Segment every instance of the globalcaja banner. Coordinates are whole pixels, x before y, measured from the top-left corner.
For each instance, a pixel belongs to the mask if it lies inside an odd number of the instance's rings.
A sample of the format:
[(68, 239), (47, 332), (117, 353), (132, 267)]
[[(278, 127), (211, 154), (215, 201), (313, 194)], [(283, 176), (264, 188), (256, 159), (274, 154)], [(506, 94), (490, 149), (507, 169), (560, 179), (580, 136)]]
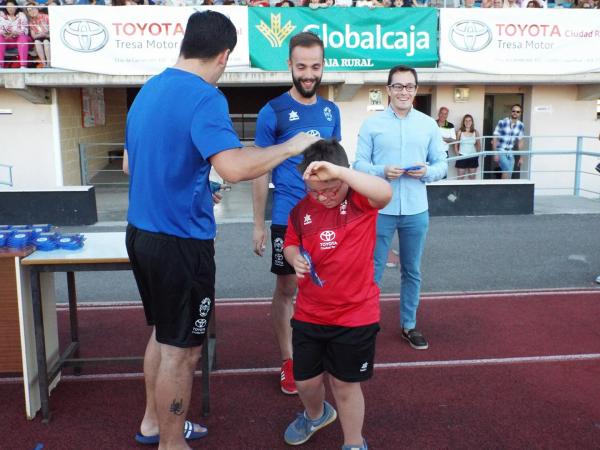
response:
[(306, 8), (249, 8), (248, 19), (251, 66), (266, 70), (287, 70), (288, 48), (290, 37), (302, 31), (311, 31), (319, 35), (324, 41), (326, 69), (333, 71), (348, 71), (388, 69), (398, 64), (405, 64), (415, 67), (435, 67), (438, 61), (437, 10), (428, 8), (329, 8), (318, 10)]
[(229, 58), (228, 67), (249, 67), (247, 21), (248, 8), (244, 6), (180, 7), (152, 6), (127, 6), (115, 7), (81, 6), (74, 5), (67, 7), (49, 7), (52, 63), (53, 67), (77, 71), (116, 75), (150, 75), (158, 73), (176, 62), (189, 16), (197, 10), (212, 9), (229, 16), (238, 31), (238, 43)]
[(448, 66), (468, 72), (501, 74), (574, 74), (600, 70), (600, 10), (536, 9), (455, 9), (449, 8), (440, 10), (440, 67)]

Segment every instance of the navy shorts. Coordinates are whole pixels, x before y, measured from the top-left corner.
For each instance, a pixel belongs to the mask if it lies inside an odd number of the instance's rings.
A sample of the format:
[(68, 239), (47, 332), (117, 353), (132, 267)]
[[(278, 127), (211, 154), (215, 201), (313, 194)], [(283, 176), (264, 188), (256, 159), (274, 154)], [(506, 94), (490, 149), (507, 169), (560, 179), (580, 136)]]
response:
[(295, 270), (285, 259), (283, 252), (284, 240), (287, 227), (280, 225), (271, 225), (271, 234), (272, 256), (271, 272), (277, 275), (291, 275), (295, 274)]
[(330, 326), (313, 324), (292, 319), (291, 324), (293, 331), (292, 339), (293, 343), (294, 378), (299, 381), (311, 379), (325, 372), (344, 382), (359, 382), (367, 380), (372, 377), (375, 352), (376, 336), (380, 329), (378, 323), (365, 326), (355, 327)]
[(134, 276), (141, 296), (147, 323), (156, 328), (156, 340), (161, 343), (183, 348), (201, 346), (206, 335), (214, 301), (215, 270), (214, 253), (214, 240), (185, 239), (165, 234), (148, 232), (137, 228), (130, 224), (126, 231), (126, 245)]

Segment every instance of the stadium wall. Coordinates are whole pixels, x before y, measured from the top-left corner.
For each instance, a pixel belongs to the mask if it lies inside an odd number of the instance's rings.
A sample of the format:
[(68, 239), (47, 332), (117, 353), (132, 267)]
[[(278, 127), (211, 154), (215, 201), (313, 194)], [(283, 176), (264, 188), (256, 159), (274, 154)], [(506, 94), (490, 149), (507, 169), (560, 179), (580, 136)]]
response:
[[(127, 92), (125, 88), (98, 85), (104, 88), (106, 115), (106, 125), (89, 128), (82, 127), (81, 90), (80, 86), (51, 88), (53, 104), (34, 104), (9, 89), (0, 89), (1, 110), (10, 110), (12, 114), (0, 114), (0, 163), (12, 165), (15, 188), (24, 189), (48, 188), (65, 185), (79, 185), (81, 176), (78, 147), (79, 143), (110, 142), (123, 142), (127, 108)], [(477, 129), (483, 134), (484, 96), (500, 94), (523, 98), (526, 134), (541, 136), (574, 136), (570, 138), (536, 138), (532, 146), (538, 150), (576, 150), (575, 135), (597, 136), (600, 131), (595, 99), (580, 99), (582, 86), (577, 84), (541, 84), (537, 85), (509, 84), (464, 84), (471, 90), (468, 102), (455, 102), (453, 96), (455, 84), (448, 83), (433, 85), (429, 79), (419, 90), (420, 95), (431, 95), (431, 115), (435, 117), (440, 106), (447, 106), (450, 110), (449, 120), (458, 127), (464, 114), (469, 113), (474, 116)], [(351, 95), (340, 96), (339, 84), (326, 84), (321, 89), (321, 95), (337, 102), (341, 110), (343, 143), (353, 161), (355, 156), (358, 130), (364, 119), (375, 112), (367, 110), (369, 89), (379, 88), (383, 94), (382, 104), (387, 105), (384, 83), (378, 79), (355, 90)], [(574, 157), (540, 156), (533, 159), (532, 178), (536, 183), (537, 194), (572, 193)], [(585, 150), (600, 151), (600, 143), (597, 139), (589, 138), (584, 141)], [(108, 161), (104, 159), (90, 163), (91, 175)], [(600, 191), (598, 178), (583, 176), (582, 182), (595, 183), (594, 191)], [(583, 168), (597, 164), (597, 158), (583, 157)], [(97, 151), (91, 155), (107, 157), (107, 148)], [(546, 189), (563, 186), (561, 191)], [(247, 86), (250, 96), (254, 86)], [(451, 164), (449, 176), (455, 175)]]
[(0, 108), (4, 111), (0, 116), (0, 163), (13, 166), (13, 180), (16, 187), (36, 189), (60, 185), (60, 181), (57, 177), (56, 164), (60, 163), (58, 154), (54, 150), (53, 143), (52, 106), (47, 104), (34, 104), (11, 90), (5, 89), (0, 89)]
[[(58, 93), (58, 101), (60, 128), (60, 139), (64, 185), (81, 185), (81, 178), (79, 148), (79, 143), (88, 143), (123, 142), (127, 110), (126, 95), (126, 90), (122, 88), (104, 88), (105, 116), (105, 125), (88, 128), (84, 128), (82, 124), (81, 88), (59, 88)], [(90, 177), (107, 164), (107, 147), (90, 151), (89, 157), (99, 159), (90, 159), (88, 167)]]

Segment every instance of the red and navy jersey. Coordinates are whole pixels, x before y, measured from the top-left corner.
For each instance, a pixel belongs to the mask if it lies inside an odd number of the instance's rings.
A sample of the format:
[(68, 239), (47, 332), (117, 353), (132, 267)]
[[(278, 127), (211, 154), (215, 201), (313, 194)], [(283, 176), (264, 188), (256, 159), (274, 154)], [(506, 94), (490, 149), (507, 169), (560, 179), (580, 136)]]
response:
[(368, 325), (378, 322), (380, 317), (379, 304), (379, 289), (374, 281), (374, 252), (376, 233), (377, 210), (370, 205), (366, 197), (349, 189), (345, 200), (334, 208), (326, 208), (310, 196), (304, 197), (290, 212), (284, 246), (302, 246), (309, 254), (318, 275), (324, 282), (324, 286), (320, 287), (313, 283), (309, 274), (298, 280), (298, 293), (295, 306), (294, 319), (315, 324), (352, 327)]

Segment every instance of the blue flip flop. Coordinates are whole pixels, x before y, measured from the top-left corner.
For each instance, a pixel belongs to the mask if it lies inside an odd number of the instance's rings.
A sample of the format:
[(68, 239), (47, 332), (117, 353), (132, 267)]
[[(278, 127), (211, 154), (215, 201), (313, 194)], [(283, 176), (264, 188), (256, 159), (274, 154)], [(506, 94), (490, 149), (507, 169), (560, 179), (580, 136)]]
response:
[[(190, 420), (186, 420), (184, 424), (184, 436), (186, 440), (194, 440), (199, 439), (204, 437), (208, 434), (208, 430), (199, 432), (200, 431), (194, 431), (194, 425)], [(141, 444), (148, 445), (154, 445), (159, 444), (160, 439), (159, 434), (148, 436), (143, 435), (140, 431), (135, 436), (135, 441)], [(203, 424), (202, 427), (206, 428)]]
[(160, 439), (158, 434), (150, 436), (146, 436), (141, 433), (142, 432), (138, 432), (135, 436), (135, 441), (138, 443), (148, 445), (154, 445), (159, 444)]

